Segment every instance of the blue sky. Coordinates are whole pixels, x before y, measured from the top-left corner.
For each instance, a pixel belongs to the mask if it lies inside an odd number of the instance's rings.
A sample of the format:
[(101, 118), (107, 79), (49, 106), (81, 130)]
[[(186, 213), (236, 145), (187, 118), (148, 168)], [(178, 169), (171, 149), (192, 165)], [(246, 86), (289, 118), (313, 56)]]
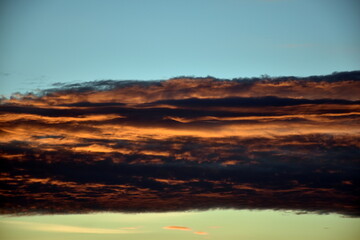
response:
[(161, 0), (31, 0), (2, 0), (0, 8), (0, 94), (7, 96), (16, 91), (24, 92), (39, 88), (47, 87), (56, 82), (75, 82), (108, 79), (124, 80), (131, 79), (151, 80), (175, 77), (180, 75), (201, 76), (209, 75), (220, 78), (250, 77), (265, 74), (273, 76), (291, 75), (300, 76), (327, 74), (337, 71), (345, 71), (358, 70), (360, 65), (360, 15), (358, 11), (360, 4), (357, 0)]

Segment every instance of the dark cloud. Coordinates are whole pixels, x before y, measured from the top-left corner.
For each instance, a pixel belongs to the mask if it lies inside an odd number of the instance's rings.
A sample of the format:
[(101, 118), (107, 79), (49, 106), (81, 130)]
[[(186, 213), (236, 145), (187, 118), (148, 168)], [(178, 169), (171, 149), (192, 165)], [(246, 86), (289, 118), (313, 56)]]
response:
[(0, 185), (0, 210), (1, 214), (80, 213), (99, 211), (137, 212), (142, 211), (165, 211), (220, 208), (253, 209), (277, 209), (324, 213), (334, 212), (350, 216), (360, 216), (359, 197), (360, 114), (359, 83), (360, 71), (304, 78), (293, 77), (221, 80), (213, 78), (178, 78), (165, 81), (99, 81), (66, 85), (57, 84), (57, 88), (46, 90), (37, 95), (31, 93), (1, 100), (0, 111)]
[(194, 107), (199, 108), (206, 107), (253, 107), (286, 106), (290, 106), (308, 104), (345, 104), (343, 105), (352, 104), (360, 104), (360, 101), (352, 101), (333, 99), (318, 99), (314, 100), (302, 99), (280, 98), (269, 96), (268, 97), (250, 98), (222, 98), (204, 99), (192, 98), (188, 99), (172, 100), (163, 100), (152, 103), (147, 104), (147, 106), (162, 104), (170, 105), (180, 107)]

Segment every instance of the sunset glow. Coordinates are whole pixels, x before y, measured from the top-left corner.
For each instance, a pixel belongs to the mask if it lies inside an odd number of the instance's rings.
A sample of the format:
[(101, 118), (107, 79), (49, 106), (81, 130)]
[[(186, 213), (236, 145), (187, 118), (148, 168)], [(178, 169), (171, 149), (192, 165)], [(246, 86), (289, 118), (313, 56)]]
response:
[(47, 90), (38, 95), (19, 95), (15, 98), (1, 100), (1, 148), (4, 167), (0, 180), (7, 187), (0, 191), (5, 198), (2, 213), (65, 213), (103, 211), (135, 212), (142, 211), (165, 211), (220, 208), (255, 209), (278, 209), (317, 212), (331, 212), (354, 216), (359, 214), (357, 177), (353, 174), (358, 170), (360, 99), (353, 91), (360, 91), (359, 72), (352, 72), (313, 78), (233, 80), (203, 79), (179, 79), (156, 82), (97, 82), (80, 85)]
[(360, 234), (360, 1), (356, 0), (62, 0), (0, 0), (0, 240), (310, 240), (359, 240)]

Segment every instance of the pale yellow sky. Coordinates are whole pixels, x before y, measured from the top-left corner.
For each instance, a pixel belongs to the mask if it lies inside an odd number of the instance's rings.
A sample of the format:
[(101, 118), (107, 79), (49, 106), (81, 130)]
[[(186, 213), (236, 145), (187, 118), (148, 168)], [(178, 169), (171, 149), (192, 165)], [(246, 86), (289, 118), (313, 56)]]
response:
[(110, 240), (115, 239), (138, 240), (165, 240), (169, 239), (176, 240), (185, 239), (194, 240), (198, 239), (229, 240), (249, 239), (254, 240), (272, 239), (281, 240), (301, 240), (305, 239), (328, 240), (354, 240), (360, 238), (360, 219), (345, 217), (335, 214), (324, 215), (308, 214), (298, 215), (292, 212), (265, 210), (261, 211), (239, 210), (210, 210), (212, 211), (194, 212), (147, 213), (137, 214), (107, 213), (70, 215), (53, 215), (19, 216), (14, 217), (6, 216), (0, 216), (0, 237), (4, 240), (22, 240), (75, 239), (79, 240), (84, 239), (88, 240), (97, 239)]

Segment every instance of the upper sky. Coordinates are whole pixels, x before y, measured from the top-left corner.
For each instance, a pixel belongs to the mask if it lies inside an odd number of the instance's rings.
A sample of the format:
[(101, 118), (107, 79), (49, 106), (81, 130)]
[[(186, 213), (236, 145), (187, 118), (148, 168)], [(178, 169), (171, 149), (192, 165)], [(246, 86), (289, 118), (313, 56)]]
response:
[(61, 0), (3, 0), (0, 4), (0, 94), (7, 96), (16, 91), (22, 92), (44, 87), (56, 82), (73, 82), (106, 79), (124, 80), (129, 79), (165, 79), (182, 75), (205, 76), (209, 75), (221, 78), (249, 77), (267, 74), (274, 76), (291, 75), (300, 76), (328, 74), (334, 71), (347, 71), (359, 69), (360, 63), (360, 16), (357, 11), (360, 7), (359, 1), (355, 0), (159, 0)]

